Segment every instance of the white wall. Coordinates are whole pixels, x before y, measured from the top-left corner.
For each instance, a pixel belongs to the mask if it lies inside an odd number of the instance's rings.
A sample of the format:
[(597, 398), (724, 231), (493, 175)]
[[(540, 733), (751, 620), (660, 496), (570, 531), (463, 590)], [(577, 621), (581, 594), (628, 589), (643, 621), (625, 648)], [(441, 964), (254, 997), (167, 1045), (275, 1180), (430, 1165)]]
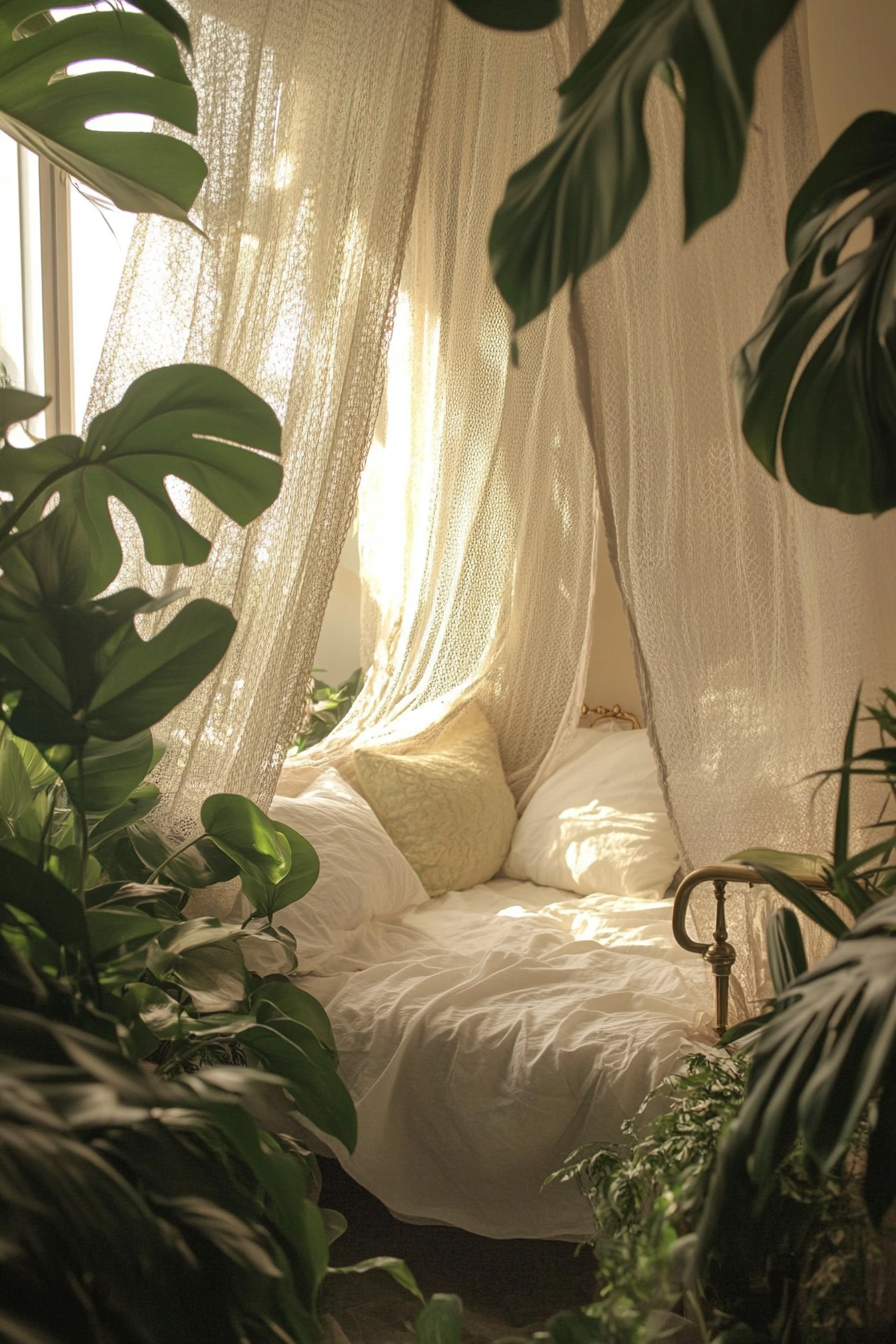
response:
[(337, 685), (349, 677), (359, 665), (361, 588), (359, 574), (359, 558), (356, 534), (352, 531), (347, 539), (334, 580), (322, 626), (315, 658), (314, 667), (328, 684)]
[(620, 595), (610, 563), (602, 523), (599, 530), (597, 579), (592, 614), (593, 633), (585, 696), (586, 703), (592, 707), (599, 704), (611, 707), (618, 704), (644, 721), (627, 623)]
[(864, 111), (879, 108), (896, 111), (896, 0), (808, 0), (808, 21), (813, 91), (822, 149), (826, 148), (853, 119)]

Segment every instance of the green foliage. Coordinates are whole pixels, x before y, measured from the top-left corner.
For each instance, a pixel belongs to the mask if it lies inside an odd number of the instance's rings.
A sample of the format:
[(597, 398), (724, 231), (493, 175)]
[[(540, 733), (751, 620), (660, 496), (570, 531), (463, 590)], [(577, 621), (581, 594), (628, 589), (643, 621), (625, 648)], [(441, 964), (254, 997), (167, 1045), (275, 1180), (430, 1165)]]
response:
[[(785, 868), (771, 866), (772, 851), (745, 851), (742, 857), (801, 911), (839, 939), (830, 955), (808, 970), (801, 932), (791, 911), (778, 911), (769, 922), (769, 952), (777, 995), (763, 1015), (729, 1036), (746, 1038), (751, 1064), (744, 1102), (723, 1143), (701, 1226), (697, 1260), (706, 1273), (711, 1266), (739, 1292), (742, 1312), (749, 1319), (752, 1284), (770, 1254), (768, 1234), (773, 1199), (789, 1154), (798, 1142), (807, 1169), (825, 1190), (849, 1177), (849, 1200), (863, 1199), (867, 1217), (879, 1228), (896, 1200), (896, 954), (896, 866), (891, 862), (896, 836), (892, 810), (896, 789), (896, 695), (886, 688), (878, 705), (867, 710), (880, 731), (880, 745), (856, 754), (857, 699), (847, 728), (842, 766), (827, 773), (840, 779), (832, 853), (828, 860), (808, 856), (856, 921), (851, 929), (813, 892), (795, 877), (794, 855), (783, 855)], [(854, 855), (849, 854), (851, 783), (858, 776), (883, 788), (884, 802), (876, 827), (884, 838)]]
[[(591, 1205), (596, 1226), (592, 1242), (598, 1268), (596, 1301), (584, 1309), (581, 1327), (606, 1344), (637, 1344), (648, 1339), (646, 1320), (650, 1309), (672, 1309), (685, 1291), (684, 1280), (692, 1232), (699, 1216), (720, 1134), (734, 1115), (742, 1095), (744, 1066), (720, 1053), (708, 1057), (701, 1054), (685, 1056), (685, 1072), (667, 1079), (646, 1097), (636, 1117), (623, 1123), (622, 1144), (593, 1144), (577, 1151), (552, 1179), (575, 1180)], [(572, 1322), (565, 1316), (548, 1324), (553, 1340), (563, 1344)], [(649, 1121), (644, 1120), (645, 1112), (656, 1112), (659, 1097), (664, 1108)]]
[(314, 1160), (286, 1135), (276, 1138), (258, 1128), (243, 1105), (251, 1094), (278, 1093), (277, 1081), (244, 1069), (206, 1069), (171, 1083), (152, 1078), (121, 1058), (115, 1046), (21, 1008), (0, 1007), (0, 1198), (0, 1295), (7, 1318), (0, 1326), (4, 1338), (97, 1341), (137, 1339), (163, 1344), (207, 1339), (228, 1342), (319, 1339), (315, 1301), (326, 1266), (326, 1235), (320, 1212), (310, 1198), (316, 1179)]
[[(793, 0), (625, 0), (561, 87), (558, 130), (550, 143), (512, 175), (492, 225), (489, 246), (495, 281), (513, 313), (515, 331), (543, 312), (568, 279), (574, 283), (620, 241), (646, 191), (652, 166), (643, 124), (644, 97), (654, 74), (666, 84), (681, 106), (684, 120), (685, 238), (734, 200), (740, 180), (753, 106), (755, 68), (767, 46), (796, 7)], [(792, 202), (786, 232), (788, 271), (757, 330), (738, 355), (734, 370), (743, 403), (743, 434), (759, 460), (775, 475), (779, 448), (788, 479), (798, 492), (814, 502), (852, 513), (879, 513), (896, 505), (896, 338), (892, 280), (896, 249), (896, 115), (878, 110), (858, 118), (824, 156)], [(504, 5), (470, 4), (468, 12), (494, 27), (505, 27)], [(855, 243), (861, 229), (871, 223), (871, 241)]]
[(359, 668), (339, 686), (331, 686), (317, 677), (313, 680), (309, 705), (307, 727), (295, 737), (288, 755), (293, 756), (321, 742), (349, 712), (364, 682), (362, 672)]
[[(194, 148), (181, 140), (165, 134), (90, 130), (84, 123), (96, 117), (119, 112), (145, 113), (187, 132), (196, 132), (197, 98), (181, 63), (175, 35), (187, 44), (190, 36), (182, 19), (165, 0), (137, 0), (137, 14), (119, 8), (67, 15), (55, 21), (48, 10), (17, 0), (0, 0), (0, 129), (126, 210), (148, 211), (185, 221), (207, 172), (204, 161)], [(145, 74), (124, 70), (59, 75), (76, 62), (100, 59), (122, 61), (139, 67)], [(53, 11), (83, 8), (77, 0), (62, 0)]]
[[(115, 497), (136, 520), (149, 563), (194, 566), (208, 557), (209, 543), (176, 508), (165, 484), (171, 476), (190, 484), (241, 526), (253, 521), (278, 495), (280, 424), (266, 403), (221, 370), (186, 365), (147, 373), (80, 438), (62, 435), (25, 451), (0, 443), (0, 1248), (0, 1336), (18, 1344), (107, 1344), (111, 1339), (149, 1344), (317, 1344), (316, 1300), (342, 1216), (316, 1207), (321, 1181), (297, 1114), (351, 1150), (358, 1134), (354, 1105), (338, 1075), (335, 1041), (324, 1009), (285, 975), (296, 968), (295, 940), (271, 927), (271, 916), (306, 894), (318, 877), (318, 859), (309, 843), (243, 798), (219, 793), (204, 802), (200, 833), (177, 847), (148, 820), (160, 793), (145, 777), (161, 756), (148, 730), (191, 692), (223, 657), (236, 623), (226, 607), (191, 601), (151, 639), (142, 639), (134, 619), (160, 611), (184, 593), (155, 598), (135, 588), (102, 595), (118, 576), (123, 557), (108, 505)], [(195, 100), (172, 35), (189, 47), (189, 31), (166, 0), (135, 0), (139, 15), (117, 9), (55, 19), (13, 0), (0, 0), (0, 126), (125, 207), (185, 218), (206, 170), (198, 155), (178, 139), (88, 132), (83, 121), (107, 111), (141, 110), (194, 130)], [(239, 877), (256, 909), (240, 929), (182, 913), (191, 888)], [(0, 368), (0, 432), (42, 409), (49, 400), (11, 388)], [(151, 74), (66, 75), (67, 64), (98, 57), (129, 60)], [(403, 1261), (378, 1264), (420, 1297)]]
[[(64, 435), (27, 450), (0, 446), (0, 487), (8, 497), (0, 506), (0, 694), (4, 716), (16, 735), (37, 743), (84, 747), (90, 736), (112, 741), (133, 737), (161, 719), (196, 687), (222, 658), (236, 625), (229, 610), (203, 599), (186, 604), (154, 639), (141, 639), (134, 618), (156, 612), (182, 596), (179, 592), (156, 599), (136, 588), (101, 597), (95, 595), (113, 581), (121, 564), (121, 549), (109, 515), (109, 498), (114, 495), (131, 510), (142, 534), (147, 559), (154, 563), (201, 563), (210, 546), (173, 507), (163, 481), (170, 475), (187, 480), (243, 526), (256, 517), (276, 498), (281, 478), (280, 464), (255, 452), (279, 453), (279, 427), (269, 406), (230, 376), (207, 366), (188, 365), (154, 371), (137, 380), (116, 407), (93, 420), (86, 440)], [(18, 394), (0, 389), (0, 419), (5, 400)], [(43, 512), (55, 493), (60, 501), (47, 515)]]
[(806, 952), (798, 919), (790, 908), (782, 907), (772, 913), (766, 925), (766, 937), (771, 976), (776, 993), (782, 994), (792, 981), (807, 970)]
[(684, 111), (684, 182), (686, 238), (731, 202), (739, 185), (753, 103), (755, 68), (764, 50), (795, 7), (795, 0), (756, 0), (747, 7), (735, 0), (624, 0), (609, 23), (560, 88), (559, 130), (550, 144), (512, 175), (492, 226), (489, 245), (495, 279), (514, 316), (516, 331), (543, 311), (568, 278), (574, 281), (616, 246), (647, 190), (651, 158), (643, 125), (644, 100), (652, 75), (661, 71), (679, 95)]
[[(848, 127), (821, 160), (795, 197), (788, 215), (786, 241), (789, 268), (758, 329), (739, 355), (734, 368), (744, 407), (743, 432), (754, 453), (772, 474), (776, 474), (778, 443), (789, 483), (810, 501), (854, 513), (879, 513), (896, 505), (896, 328), (892, 279), (896, 258), (896, 114), (879, 111), (864, 114)], [(870, 222), (869, 241), (856, 251), (853, 239)], [(803, 368), (804, 355), (823, 327), (824, 337)]]
[[(309, 995), (282, 977), (297, 965), (290, 937), (279, 938), (264, 910), (239, 930), (213, 919), (187, 919), (182, 912), (188, 889), (155, 880), (174, 851), (158, 832), (153, 832), (163, 859), (156, 873), (148, 872), (132, 846), (135, 881), (103, 881), (101, 856), (116, 852), (111, 826), (118, 815), (118, 845), (128, 843), (134, 798), (139, 808), (156, 802), (158, 791), (138, 784), (153, 744), (125, 744), (132, 768), (97, 772), (90, 800), (102, 797), (103, 809), (86, 813), (87, 861), (73, 838), (78, 811), (64, 779), (53, 772), (48, 783), (40, 766), (33, 785), (19, 748), (29, 748), (5, 730), (0, 737), (0, 761), (18, 759), (18, 769), (0, 771), (0, 812), (8, 832), (0, 841), (5, 852), (0, 880), (0, 933), (42, 973), (53, 973), (68, 1002), (67, 1020), (104, 1035), (112, 1022), (124, 1051), (132, 1059), (149, 1058), (166, 1076), (204, 1062), (239, 1059), (278, 1074), (301, 1112), (351, 1149), (357, 1136), (354, 1108), (336, 1072), (336, 1048), (325, 1013)], [(248, 800), (228, 794), (209, 799), (207, 832), (183, 848), (175, 864), (185, 865), (186, 851), (203, 840), (223, 849), (230, 867), (223, 871), (248, 878), (274, 863), (281, 880), (273, 889), (279, 909), (307, 892), (317, 875), (317, 859), (309, 843), (287, 826), (275, 826)], [(75, 889), (82, 871), (94, 880), (83, 891), (83, 905)], [(202, 875), (209, 881), (219, 880), (222, 870), (207, 866)], [(199, 875), (195, 866), (180, 869), (189, 879)], [(289, 864), (298, 855), (295, 875)]]
[(460, 1344), (463, 1324), (463, 1310), (461, 1301), (455, 1294), (433, 1294), (430, 1301), (416, 1317), (415, 1331), (418, 1344)]
[(561, 8), (559, 0), (452, 0), (456, 7), (469, 17), (483, 24), (497, 29), (515, 31), (532, 31), (548, 26), (560, 16)]
[[(683, 1073), (668, 1079), (646, 1098), (636, 1118), (623, 1124), (624, 1142), (618, 1145), (592, 1145), (573, 1155), (558, 1177), (575, 1180), (591, 1203), (595, 1220), (593, 1243), (598, 1269), (598, 1299), (579, 1313), (565, 1313), (548, 1324), (554, 1344), (593, 1339), (605, 1344), (640, 1344), (650, 1338), (646, 1317), (651, 1308), (674, 1309), (684, 1296), (704, 1323), (703, 1335), (734, 1340), (751, 1328), (757, 1341), (798, 1337), (807, 1344), (825, 1344), (861, 1338), (868, 1324), (866, 1301), (869, 1274), (883, 1261), (884, 1242), (873, 1230), (862, 1201), (858, 1177), (867, 1153), (868, 1129), (861, 1125), (838, 1168), (822, 1175), (802, 1146), (790, 1146), (778, 1165), (762, 1221), (747, 1238), (736, 1217), (723, 1235), (738, 1242), (739, 1263), (708, 1257), (699, 1286), (691, 1277), (691, 1250), (716, 1165), (720, 1142), (742, 1107), (748, 1068), (746, 1058), (717, 1053), (686, 1056)], [(647, 1119), (661, 1097), (663, 1110)]]
[[(57, 436), (25, 452), (5, 444), (0, 450), (4, 488), (11, 497), (0, 516), (0, 551), (6, 564), (12, 528), (18, 529), (17, 553), (21, 554), (27, 528), (46, 536), (51, 520), (39, 521), (50, 496), (59, 495), (60, 506), (49, 518), (65, 518), (65, 526), (51, 536), (67, 543), (66, 558), (76, 576), (36, 573), (34, 584), (45, 598), (59, 593), (73, 602), (102, 590), (114, 579), (121, 565), (121, 548), (110, 517), (109, 498), (116, 497), (133, 514), (142, 535), (146, 560), (154, 564), (200, 564), (208, 557), (210, 545), (175, 508), (165, 486), (166, 477), (176, 477), (192, 485), (241, 526), (253, 521), (277, 498), (283, 476), (279, 463), (258, 454), (280, 455), (281, 430), (275, 414), (265, 402), (224, 371), (206, 365), (186, 364), (152, 370), (133, 381), (118, 404), (94, 418), (84, 439), (70, 435)], [(0, 391), (0, 418), (9, 419), (4, 403), (21, 395), (13, 390)]]
[(831, 1171), (839, 1162), (872, 1098), (876, 1099), (876, 1122), (872, 1130), (864, 1187), (866, 1202), (877, 1224), (896, 1197), (896, 1164), (893, 1160), (893, 1121), (896, 1116), (896, 985), (896, 898), (891, 897), (863, 916), (821, 963), (789, 984), (776, 1001), (780, 1006), (753, 1043), (749, 1093), (725, 1150), (727, 1162), (749, 1167), (751, 1181), (760, 1195), (771, 1186), (780, 1159), (801, 1132), (808, 1153), (823, 1171)]

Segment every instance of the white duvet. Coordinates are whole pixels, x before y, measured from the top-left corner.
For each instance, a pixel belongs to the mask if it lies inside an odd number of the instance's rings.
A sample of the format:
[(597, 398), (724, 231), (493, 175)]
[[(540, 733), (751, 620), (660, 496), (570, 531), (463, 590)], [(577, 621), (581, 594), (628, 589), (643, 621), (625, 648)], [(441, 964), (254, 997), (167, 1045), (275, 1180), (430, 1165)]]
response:
[(340, 1069), (358, 1108), (359, 1142), (353, 1155), (338, 1153), (346, 1170), (401, 1218), (412, 1221), (445, 1222), (491, 1237), (577, 1238), (589, 1234), (589, 1207), (571, 1183), (542, 1185), (573, 1149), (589, 1141), (619, 1139), (621, 1121), (634, 1113), (647, 1092), (676, 1067), (683, 1051), (711, 1038), (705, 1030), (711, 992), (705, 965), (673, 943), (670, 901), (593, 895), (582, 897), (525, 882), (498, 879), (484, 886), (439, 898), (340, 934), (337, 946), (300, 983), (327, 1007), (340, 1051)]

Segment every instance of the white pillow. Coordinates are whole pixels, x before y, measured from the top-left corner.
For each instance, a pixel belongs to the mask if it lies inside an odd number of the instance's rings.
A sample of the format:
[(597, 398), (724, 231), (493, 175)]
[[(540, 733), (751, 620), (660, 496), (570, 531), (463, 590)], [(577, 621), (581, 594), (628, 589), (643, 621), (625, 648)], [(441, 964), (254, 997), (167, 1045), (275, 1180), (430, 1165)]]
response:
[(320, 875), (315, 885), (302, 899), (275, 915), (274, 922), (295, 934), (300, 970), (304, 970), (340, 948), (343, 934), (355, 929), (374, 917), (426, 902), (428, 897), (415, 873), (382, 827), (369, 805), (345, 782), (335, 769), (327, 769), (297, 798), (276, 796), (268, 810), (272, 819), (287, 823), (311, 842), (320, 859)]
[(657, 777), (656, 766), (645, 729), (599, 736), (588, 749), (569, 758), (537, 789), (516, 827), (504, 871), (507, 876), (585, 894), (595, 893), (628, 896), (662, 893), (673, 879), (678, 865), (678, 856)]

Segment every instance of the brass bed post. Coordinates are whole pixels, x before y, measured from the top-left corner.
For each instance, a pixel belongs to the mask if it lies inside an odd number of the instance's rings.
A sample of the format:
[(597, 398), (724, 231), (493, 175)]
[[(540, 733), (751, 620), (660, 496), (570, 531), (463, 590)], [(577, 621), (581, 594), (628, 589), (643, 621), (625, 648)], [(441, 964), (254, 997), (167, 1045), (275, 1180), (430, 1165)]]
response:
[[(711, 968), (713, 975), (716, 1020), (714, 1029), (719, 1036), (723, 1036), (728, 1027), (730, 976), (736, 959), (736, 950), (728, 940), (725, 912), (726, 890), (728, 882), (745, 884), (749, 887), (761, 884), (762, 880), (754, 869), (743, 865), (723, 864), (695, 869), (682, 880), (674, 896), (672, 919), (673, 934), (678, 944), (685, 950), (701, 956)], [(697, 887), (708, 881), (713, 882), (716, 904), (716, 920), (712, 943), (698, 943), (688, 935), (686, 927), (688, 907), (691, 895)], [(798, 879), (805, 885), (817, 890), (830, 890), (822, 878), (808, 874)]]

